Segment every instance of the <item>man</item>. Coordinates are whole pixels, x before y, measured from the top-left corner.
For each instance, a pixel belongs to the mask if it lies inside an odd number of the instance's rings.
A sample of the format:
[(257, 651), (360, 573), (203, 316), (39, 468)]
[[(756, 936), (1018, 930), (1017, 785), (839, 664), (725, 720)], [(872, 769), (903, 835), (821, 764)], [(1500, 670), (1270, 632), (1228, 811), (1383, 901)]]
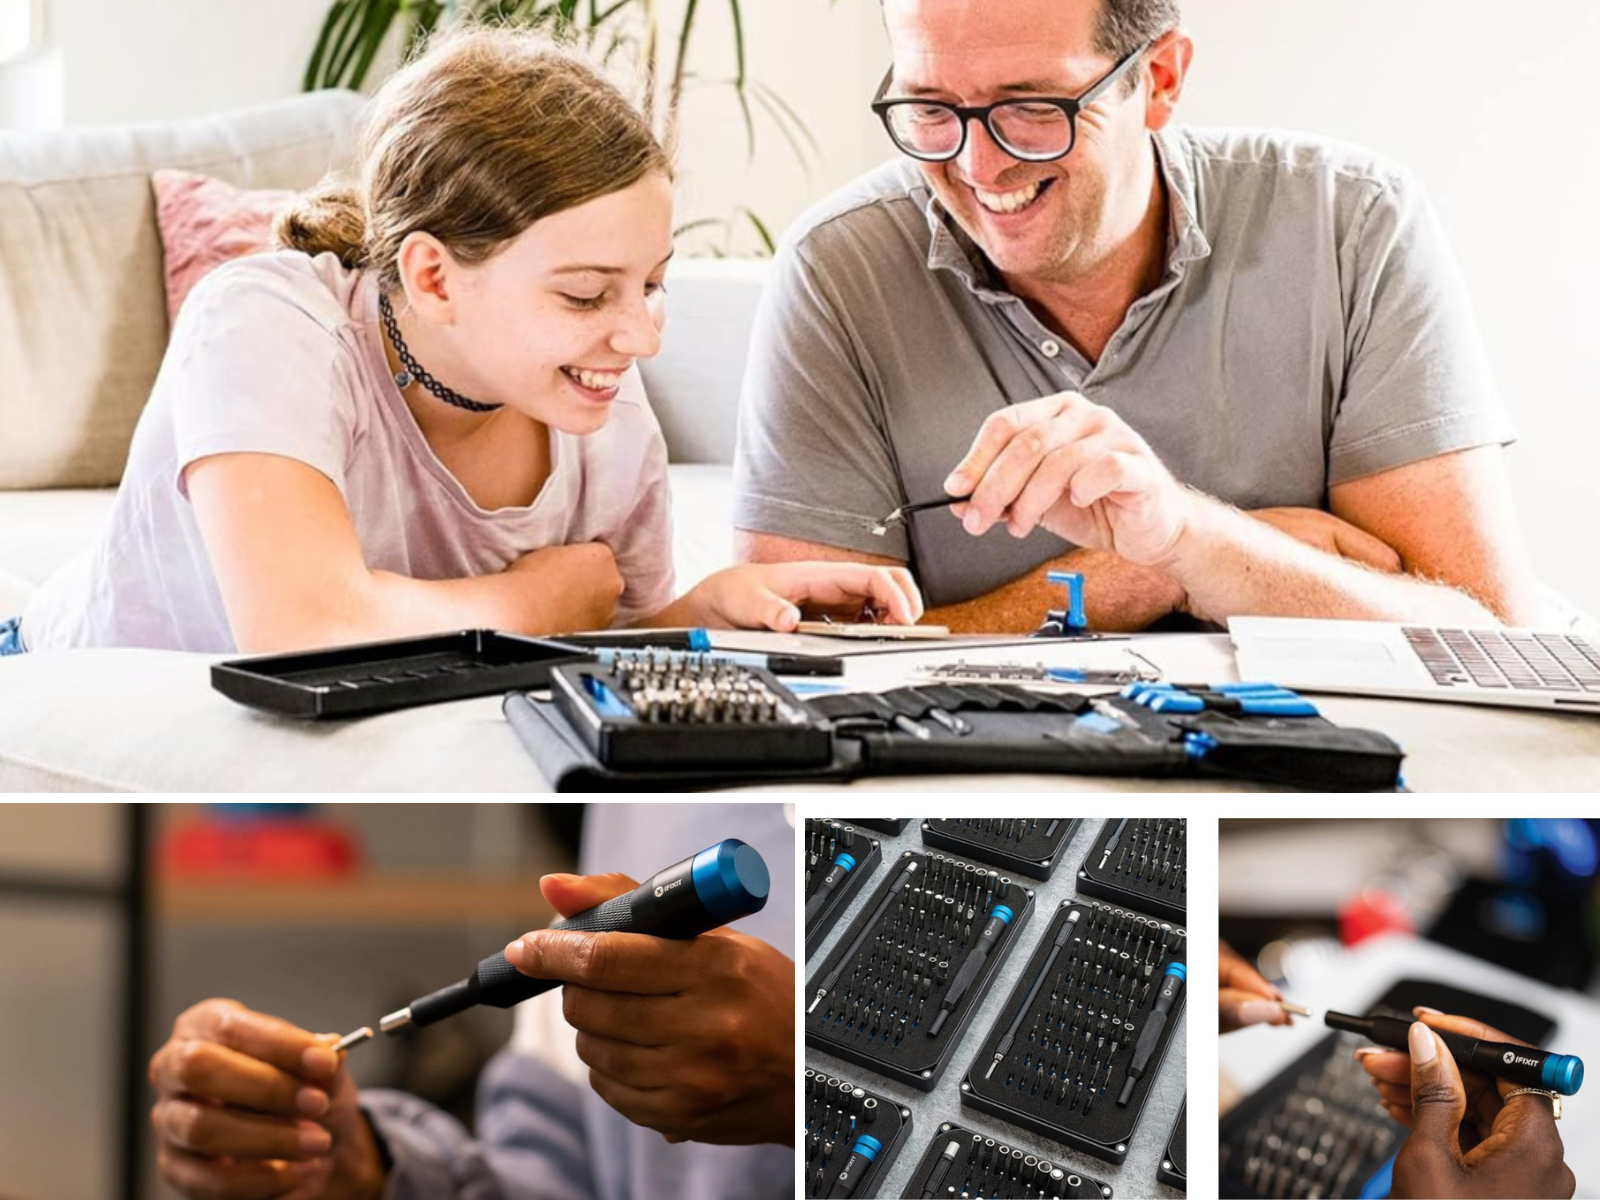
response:
[[(1264, 133), (1181, 130), (1171, 126), (1194, 50), (1172, 0), (883, 0), (893, 64), (874, 107), (903, 155), (811, 210), (786, 237), (754, 333), (740, 431), (736, 522), (741, 556), (754, 562), (827, 557), (911, 565), (930, 604), (927, 619), (967, 631), (1033, 629), (1062, 596), (1044, 581), (1046, 565), (1083, 571), (1092, 625), (1137, 630), (1177, 612), (1219, 622), (1240, 613), (1488, 624), (1535, 621), (1535, 585), (1513, 512), (1500, 449), (1512, 434), (1477, 341), (1466, 299), (1430, 210), (1406, 173), (1354, 148)], [(871, 526), (902, 504), (971, 493), (971, 502), (918, 513), (878, 537)]]

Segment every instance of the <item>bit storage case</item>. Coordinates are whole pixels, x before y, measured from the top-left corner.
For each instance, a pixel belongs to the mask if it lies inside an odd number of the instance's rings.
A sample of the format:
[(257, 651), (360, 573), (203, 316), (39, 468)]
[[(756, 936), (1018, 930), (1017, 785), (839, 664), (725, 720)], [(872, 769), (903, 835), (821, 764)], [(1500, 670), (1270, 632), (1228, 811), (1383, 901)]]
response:
[(967, 819), (925, 819), (921, 826), (923, 842), (927, 845), (961, 854), (991, 866), (1040, 881), (1048, 881), (1058, 864), (1061, 852), (1080, 824), (1080, 818), (971, 818)]
[[(1176, 923), (1185, 922), (1187, 871), (1185, 818), (1129, 818), (1118, 834), (1119, 820), (1107, 820), (1078, 872), (1077, 891)], [(1107, 858), (1107, 846), (1114, 837), (1118, 843)]]
[(1176, 1119), (1161, 1161), (1158, 1166), (1157, 1175), (1160, 1182), (1181, 1191), (1186, 1191), (1186, 1098)]
[[(1007, 877), (944, 855), (908, 851), (889, 863), (885, 878), (807, 984), (803, 999), (806, 1044), (923, 1091), (933, 1090), (1001, 965), (1022, 939), (1034, 906), (1033, 891)], [(936, 1036), (928, 1035), (952, 982), (956, 980), (994, 910), (1001, 905), (1011, 913), (996, 943)], [(912, 864), (915, 868), (876, 923), (873, 913)], [(834, 981), (823, 997), (816, 994), (831, 975)], [(865, 938), (853, 955), (850, 946), (864, 930)]]
[(843, 878), (832, 890), (820, 909), (805, 922), (805, 952), (808, 959), (882, 862), (880, 842), (850, 823), (825, 819), (807, 819), (805, 826), (805, 902), (808, 906), (832, 865), (844, 854), (854, 864)]
[[(1034, 1153), (954, 1123), (942, 1123), (926, 1148), (907, 1186), (906, 1195), (916, 1198), (931, 1194), (945, 1200), (960, 1196), (1047, 1198), (1053, 1200), (1111, 1200), (1114, 1191), (1109, 1184), (1057, 1159)], [(960, 1147), (952, 1159), (947, 1152), (952, 1142)]]
[(913, 1114), (892, 1099), (870, 1091), (854, 1083), (808, 1068), (805, 1073), (805, 1125), (804, 1196), (809, 1200), (827, 1198), (859, 1137), (866, 1135), (879, 1143), (869, 1168), (859, 1176), (851, 1191), (851, 1197), (878, 1197), (879, 1190), (910, 1135)]
[[(1187, 988), (1180, 993), (1126, 1106), (1117, 1105), (1139, 1037), (1170, 963), (1184, 963), (1185, 932), (1169, 923), (1115, 906), (1077, 899), (1062, 902), (975, 1056), (962, 1083), (960, 1102), (1111, 1162), (1122, 1163), (1185, 1006)], [(1074, 912), (1079, 916), (999, 1063), (994, 1059), (1028, 992)]]
[(856, 818), (851, 822), (858, 828), (866, 828), (871, 829), (894, 836), (901, 834), (912, 821), (908, 818)]

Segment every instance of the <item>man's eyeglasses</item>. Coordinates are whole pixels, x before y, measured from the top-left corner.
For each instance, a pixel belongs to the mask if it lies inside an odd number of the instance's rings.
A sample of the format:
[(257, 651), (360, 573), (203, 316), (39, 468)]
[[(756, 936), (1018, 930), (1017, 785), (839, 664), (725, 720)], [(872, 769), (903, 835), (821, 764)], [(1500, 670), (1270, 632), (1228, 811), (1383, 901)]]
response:
[(1106, 93), (1133, 65), (1149, 45), (1141, 46), (1127, 54), (1105, 75), (1077, 98), (1028, 97), (981, 106), (964, 106), (920, 98), (885, 99), (894, 72), (887, 72), (871, 104), (897, 147), (906, 154), (923, 161), (940, 162), (955, 159), (965, 147), (970, 121), (981, 120), (996, 143), (1010, 155), (1022, 161), (1042, 162), (1060, 159), (1071, 153), (1076, 141), (1076, 120), (1080, 112)]

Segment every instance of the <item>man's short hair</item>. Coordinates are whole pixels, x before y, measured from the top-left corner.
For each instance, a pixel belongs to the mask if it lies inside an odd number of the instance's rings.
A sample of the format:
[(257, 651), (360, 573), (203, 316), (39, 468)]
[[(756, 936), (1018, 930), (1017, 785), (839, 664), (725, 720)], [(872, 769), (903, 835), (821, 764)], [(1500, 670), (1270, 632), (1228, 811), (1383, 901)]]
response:
[[(1177, 0), (1100, 0), (1100, 8), (1095, 33), (1095, 49), (1109, 58), (1120, 61), (1124, 56), (1146, 45), (1180, 24), (1181, 17)], [(1137, 85), (1138, 71), (1130, 71), (1122, 80), (1123, 90), (1128, 91)]]

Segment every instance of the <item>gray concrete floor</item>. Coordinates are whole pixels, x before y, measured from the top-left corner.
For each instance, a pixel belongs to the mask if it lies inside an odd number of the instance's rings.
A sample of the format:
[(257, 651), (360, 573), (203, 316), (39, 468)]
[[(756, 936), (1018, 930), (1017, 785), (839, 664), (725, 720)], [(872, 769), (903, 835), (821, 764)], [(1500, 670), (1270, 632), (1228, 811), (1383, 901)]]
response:
[[(913, 1113), (909, 1138), (876, 1193), (879, 1198), (901, 1197), (925, 1149), (943, 1123), (958, 1124), (1109, 1183), (1117, 1200), (1181, 1197), (1185, 1194), (1158, 1182), (1155, 1174), (1186, 1089), (1186, 1017), (1178, 1022), (1123, 1164), (1113, 1165), (961, 1104), (960, 1080), (1015, 987), (1058, 904), (1076, 894), (1076, 872), (1103, 825), (1103, 819), (1084, 818), (1068, 844), (1052, 879), (1043, 883), (1012, 876), (1035, 890), (1035, 908), (1021, 943), (1013, 948), (965, 1032), (941, 1079), (930, 1094), (918, 1091), (807, 1046), (804, 1064), (893, 1099)], [(903, 850), (924, 851), (919, 821), (913, 820), (899, 837), (863, 830), (880, 843), (883, 861), (806, 964), (805, 978), (809, 982), (856, 916), (865, 908)]]

